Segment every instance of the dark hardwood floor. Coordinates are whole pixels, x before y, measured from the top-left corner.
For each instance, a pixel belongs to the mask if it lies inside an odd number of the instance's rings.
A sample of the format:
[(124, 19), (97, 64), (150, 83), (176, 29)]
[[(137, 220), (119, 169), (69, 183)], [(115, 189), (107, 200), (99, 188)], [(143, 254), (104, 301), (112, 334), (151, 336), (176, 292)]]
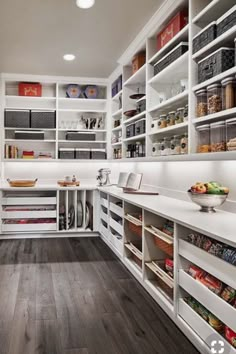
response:
[(126, 269), (103, 242), (98, 237), (89, 239), (52, 239), (30, 240), (8, 240), (0, 241), (0, 354), (130, 354), (198, 354), (196, 350), (187, 339)]

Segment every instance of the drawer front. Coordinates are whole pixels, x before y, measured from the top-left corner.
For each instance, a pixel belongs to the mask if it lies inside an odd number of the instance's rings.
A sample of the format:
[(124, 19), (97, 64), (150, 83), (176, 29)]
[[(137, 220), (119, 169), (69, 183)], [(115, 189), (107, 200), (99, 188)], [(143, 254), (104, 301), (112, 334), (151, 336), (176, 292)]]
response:
[(123, 226), (114, 220), (115, 219), (110, 218), (110, 226), (117, 232), (122, 236), (123, 234)]
[(100, 218), (106, 222), (107, 224), (108, 222), (108, 215), (103, 212), (102, 210), (100, 213)]
[(123, 208), (122, 208), (119, 206), (115, 204), (110, 202), (110, 210), (117, 215), (121, 217), (123, 217)]
[(1, 215), (2, 219), (19, 219), (23, 218), (27, 219), (34, 218), (56, 218), (57, 216), (57, 211), (55, 210), (50, 210), (46, 211), (3, 211)]
[(4, 197), (6, 198), (2, 198), (2, 205), (55, 205), (57, 204), (57, 200), (56, 197)]
[(100, 226), (100, 232), (104, 237), (108, 238), (109, 236), (109, 232), (107, 228), (102, 224)]
[(23, 232), (30, 232), (39, 231), (37, 232), (44, 231), (56, 231), (57, 229), (57, 224), (55, 223), (44, 223), (46, 224), (41, 223), (37, 224), (2, 224), (2, 232), (16, 232), (14, 233)]
[(100, 198), (100, 204), (105, 207), (108, 208), (108, 200), (103, 198)]
[(123, 241), (122, 239), (120, 240), (116, 238), (116, 237), (112, 235), (111, 239), (110, 241), (114, 248), (122, 255), (123, 255)]

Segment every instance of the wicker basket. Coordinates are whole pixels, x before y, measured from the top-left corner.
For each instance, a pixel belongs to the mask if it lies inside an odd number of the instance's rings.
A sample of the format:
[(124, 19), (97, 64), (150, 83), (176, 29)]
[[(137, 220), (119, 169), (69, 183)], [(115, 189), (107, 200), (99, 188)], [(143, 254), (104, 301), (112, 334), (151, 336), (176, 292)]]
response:
[(164, 241), (156, 236), (154, 236), (154, 241), (157, 247), (163, 251), (170, 256), (173, 257), (173, 244), (170, 244)]
[(128, 222), (128, 227), (131, 232), (140, 237), (142, 237), (142, 225), (136, 225), (129, 221)]

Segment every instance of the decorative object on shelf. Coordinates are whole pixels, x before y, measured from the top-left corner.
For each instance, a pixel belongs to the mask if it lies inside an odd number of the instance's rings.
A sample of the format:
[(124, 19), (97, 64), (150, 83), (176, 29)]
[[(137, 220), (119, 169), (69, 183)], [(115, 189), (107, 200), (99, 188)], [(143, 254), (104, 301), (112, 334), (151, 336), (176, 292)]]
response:
[(188, 85), (189, 81), (186, 77), (186, 79), (181, 79), (180, 82), (181, 92), (183, 92), (187, 90), (188, 90)]
[(18, 92), (19, 96), (26, 96), (37, 97), (41, 97), (42, 95), (42, 85), (39, 83), (38, 83), (20, 82), (18, 85)]
[(37, 181), (38, 181), (38, 179), (32, 180), (10, 180), (8, 177), (7, 181), (11, 187), (33, 187), (35, 186)]
[(84, 93), (83, 93), (85, 97), (85, 98), (90, 99), (96, 99), (98, 96), (98, 87), (95, 85), (88, 85), (84, 91)]
[(168, 22), (168, 23), (164, 29), (157, 35), (157, 49), (158, 51), (162, 48), (179, 32), (188, 24), (188, 9), (184, 9), (180, 11)]
[(79, 98), (82, 92), (80, 85), (76, 84), (69, 84), (66, 90), (66, 94), (68, 98)]
[(84, 115), (82, 115), (81, 118), (82, 123), (84, 124), (84, 128), (87, 129), (103, 129), (104, 127), (104, 117), (102, 116), (98, 117), (100, 116), (95, 117), (97, 116), (92, 117), (88, 117)]
[(138, 100), (144, 97), (145, 95), (145, 93), (139, 93), (140, 89), (141, 88), (137, 88), (137, 93), (135, 94), (130, 95), (129, 98), (134, 100)]
[(133, 57), (132, 62), (132, 74), (134, 74), (145, 64), (146, 60), (146, 53), (147, 52), (143, 51), (139, 53)]
[(125, 116), (130, 118), (136, 115), (137, 114), (137, 110), (129, 110), (125, 112), (124, 113)]
[(216, 38), (217, 34), (217, 30), (216, 21), (214, 21), (202, 29), (198, 34), (193, 37), (193, 53), (195, 53), (206, 46), (210, 43)]
[(173, 49), (168, 53), (161, 59), (157, 61), (154, 65), (154, 75), (156, 75), (166, 68), (168, 66), (171, 64), (188, 51), (188, 43), (186, 42), (181, 42)]

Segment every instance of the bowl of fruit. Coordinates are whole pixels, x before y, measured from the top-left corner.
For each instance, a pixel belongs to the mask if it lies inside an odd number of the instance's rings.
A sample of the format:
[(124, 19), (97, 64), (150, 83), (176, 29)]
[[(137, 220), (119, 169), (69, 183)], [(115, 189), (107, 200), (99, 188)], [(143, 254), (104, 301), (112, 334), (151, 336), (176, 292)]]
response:
[(198, 182), (192, 186), (190, 190), (188, 192), (190, 199), (195, 203), (201, 207), (200, 211), (202, 212), (206, 212), (211, 213), (216, 211), (215, 208), (220, 206), (225, 202), (227, 198), (229, 193), (229, 189), (228, 188), (223, 186), (219, 183), (214, 181), (206, 183), (200, 182)]

